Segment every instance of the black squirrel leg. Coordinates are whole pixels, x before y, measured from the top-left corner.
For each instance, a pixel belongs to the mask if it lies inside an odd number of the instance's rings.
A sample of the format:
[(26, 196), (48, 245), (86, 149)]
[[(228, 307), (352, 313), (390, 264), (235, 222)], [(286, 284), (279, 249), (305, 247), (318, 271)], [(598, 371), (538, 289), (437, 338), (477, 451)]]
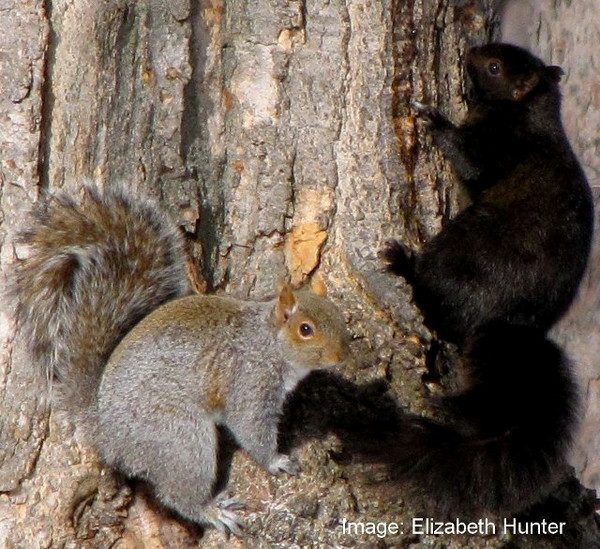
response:
[(458, 176), (467, 184), (471, 181), (476, 180), (481, 176), (481, 169), (477, 162), (469, 153), (470, 148), (465, 141), (465, 137), (462, 130), (447, 119), (437, 108), (414, 101), (411, 106), (416, 110), (418, 116), (424, 121), (436, 145), (451, 163)]
[(414, 280), (415, 260), (415, 252), (398, 240), (390, 240), (387, 244), (382, 253), (384, 259), (388, 265), (388, 270), (396, 275), (404, 277), (411, 285)]

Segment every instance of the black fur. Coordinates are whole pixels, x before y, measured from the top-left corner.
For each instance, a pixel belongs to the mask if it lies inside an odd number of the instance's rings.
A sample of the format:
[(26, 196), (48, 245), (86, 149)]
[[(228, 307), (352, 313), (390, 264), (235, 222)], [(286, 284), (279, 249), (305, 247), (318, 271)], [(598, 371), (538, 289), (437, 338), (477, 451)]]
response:
[(404, 276), (413, 286), (415, 299), (429, 327), (442, 338), (459, 346), (467, 382), (462, 391), (443, 400), (454, 424), (447, 426), (420, 418), (406, 418), (385, 450), (396, 477), (409, 487), (425, 488), (432, 493), (438, 515), (452, 516), (481, 513), (511, 514), (529, 505), (549, 491), (563, 465), (576, 422), (577, 392), (564, 354), (546, 336), (547, 331), (564, 314), (576, 294), (589, 254), (593, 224), (593, 207), (588, 183), (565, 135), (560, 118), (559, 67), (550, 67), (521, 48), (500, 43), (471, 49), (466, 66), (473, 85), (473, 96), (466, 121), (457, 128), (435, 109), (418, 107), (430, 126), (434, 142), (443, 152), (472, 196), (472, 202), (416, 255), (399, 242), (390, 243), (385, 253), (391, 272)]

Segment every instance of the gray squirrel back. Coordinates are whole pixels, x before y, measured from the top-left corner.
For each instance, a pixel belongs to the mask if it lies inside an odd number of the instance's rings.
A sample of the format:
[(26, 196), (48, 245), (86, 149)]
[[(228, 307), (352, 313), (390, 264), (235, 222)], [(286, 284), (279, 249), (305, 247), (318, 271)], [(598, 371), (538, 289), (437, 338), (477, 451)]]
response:
[(34, 358), (55, 382), (52, 386), (62, 406), (81, 425), (85, 439), (95, 447), (106, 465), (151, 483), (159, 500), (185, 519), (240, 534), (241, 521), (233, 511), (240, 507), (237, 501), (213, 494), (218, 470), (218, 425), (225, 425), (239, 444), (259, 465), (272, 474), (299, 472), (293, 459), (277, 451), (278, 425), (285, 397), (309, 371), (336, 365), (346, 359), (348, 340), (344, 319), (335, 305), (326, 297), (323, 283), (315, 279), (309, 289), (294, 290), (287, 283), (276, 297), (268, 301), (246, 301), (220, 296), (190, 295), (183, 241), (156, 203), (131, 197), (120, 191), (101, 192), (88, 187), (80, 204), (61, 193), (48, 197), (35, 214), (30, 230), (23, 234), (22, 241), (30, 246), (30, 254), (17, 266), (13, 291), (18, 304), (19, 333), (27, 340)]

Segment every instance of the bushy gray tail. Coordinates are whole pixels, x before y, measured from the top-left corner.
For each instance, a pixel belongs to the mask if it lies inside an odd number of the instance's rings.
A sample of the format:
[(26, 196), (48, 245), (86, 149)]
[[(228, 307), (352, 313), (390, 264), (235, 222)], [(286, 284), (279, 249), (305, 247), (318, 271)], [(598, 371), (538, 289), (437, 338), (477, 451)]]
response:
[(121, 338), (139, 321), (162, 303), (189, 292), (182, 236), (156, 203), (129, 195), (122, 190), (101, 192), (94, 188), (86, 188), (83, 200), (79, 203), (63, 193), (48, 195), (32, 216), (29, 227), (21, 236), (21, 242), (29, 245), (28, 257), (17, 265), (11, 291), (17, 303), (17, 317), (20, 333), (30, 346), (34, 359), (45, 367), (49, 379), (57, 379), (58, 394), (71, 407), (86, 409), (94, 399), (106, 360)]

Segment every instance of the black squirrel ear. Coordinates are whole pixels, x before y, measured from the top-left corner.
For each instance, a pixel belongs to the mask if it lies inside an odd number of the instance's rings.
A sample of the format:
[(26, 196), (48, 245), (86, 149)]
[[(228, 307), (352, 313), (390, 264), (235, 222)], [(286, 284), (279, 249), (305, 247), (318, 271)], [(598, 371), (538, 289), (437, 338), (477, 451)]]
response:
[(525, 97), (538, 85), (540, 78), (537, 73), (533, 73), (529, 77), (518, 80), (512, 90), (512, 97), (514, 101), (521, 101)]
[(564, 74), (564, 73), (563, 69), (559, 66), (547, 66), (546, 69), (546, 74), (550, 80), (557, 83), (560, 82), (561, 78)]
[(297, 302), (291, 284), (287, 283), (281, 287), (276, 308), (276, 317), (278, 324), (282, 325), (287, 322), (294, 312), (296, 307)]

